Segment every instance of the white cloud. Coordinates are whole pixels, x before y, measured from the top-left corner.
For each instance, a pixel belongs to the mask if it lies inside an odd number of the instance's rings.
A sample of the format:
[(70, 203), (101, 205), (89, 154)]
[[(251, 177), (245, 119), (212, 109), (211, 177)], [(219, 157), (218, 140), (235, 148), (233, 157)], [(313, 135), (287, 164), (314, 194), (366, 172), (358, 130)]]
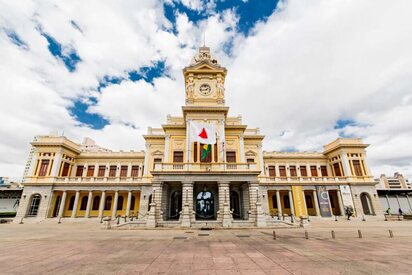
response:
[[(230, 65), (227, 83), (227, 101), (235, 113), (242, 113), (248, 125), (259, 125), (266, 135), (265, 149), (272, 150), (293, 147), (302, 150), (321, 149), (322, 145), (331, 141), (338, 136), (340, 130), (332, 129), (338, 119), (353, 119), (361, 126), (343, 129), (346, 134), (353, 134), (362, 138), (371, 145), (368, 149), (370, 164), (378, 168), (385, 163), (411, 176), (410, 169), (403, 169), (412, 165), (412, 152), (410, 144), (412, 133), (412, 104), (411, 100), (412, 52), (412, 20), (408, 12), (412, 7), (412, 3), (408, 1), (391, 2), (389, 6), (386, 1), (316, 1), (304, 2), (295, 0), (283, 3), (282, 9), (271, 16), (266, 23), (259, 24), (253, 32), (253, 36), (247, 38), (235, 48), (236, 57)], [(377, 169), (372, 169), (377, 176), (381, 173)], [(285, 130), (289, 134), (280, 136)]]

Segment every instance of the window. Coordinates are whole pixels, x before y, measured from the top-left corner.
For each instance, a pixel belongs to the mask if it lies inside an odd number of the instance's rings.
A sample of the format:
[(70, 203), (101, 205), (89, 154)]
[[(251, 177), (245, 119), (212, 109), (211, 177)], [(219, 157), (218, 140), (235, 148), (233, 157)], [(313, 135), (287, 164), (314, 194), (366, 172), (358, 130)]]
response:
[(133, 195), (131, 199), (130, 210), (135, 210), (135, 207), (136, 197)]
[(327, 167), (325, 166), (321, 166), (321, 175), (324, 176), (328, 176)]
[(308, 195), (305, 195), (305, 199), (307, 208), (313, 208), (313, 205), (312, 196)]
[(81, 201), (80, 210), (82, 211), (86, 210), (87, 206), (88, 196), (83, 196)]
[(76, 177), (82, 177), (83, 173), (84, 166), (80, 165), (82, 166), (78, 166), (76, 172)]
[(123, 203), (124, 199), (123, 196), (120, 196), (118, 197), (117, 210), (123, 210)]
[(50, 160), (42, 160), (41, 163), (40, 167), (39, 176), (46, 176)]
[(356, 176), (363, 176), (363, 175), (360, 162), (359, 160), (354, 160), (352, 161), (353, 165), (355, 171), (354, 171)]
[(318, 176), (317, 169), (317, 167), (315, 166), (310, 166), (311, 174), (312, 177), (314, 177)]
[(232, 151), (228, 151), (227, 153), (226, 151), (226, 161), (229, 163), (235, 163), (236, 161), (236, 152)]
[(129, 166), (121, 166), (120, 175), (120, 177), (127, 177), (128, 167)]
[(154, 170), (155, 168), (156, 163), (161, 163), (162, 161), (162, 159), (160, 158), (154, 158), (153, 167)]
[(109, 173), (109, 177), (116, 177), (116, 174), (117, 166), (110, 166)]
[(289, 197), (288, 195), (284, 195), (283, 199), (284, 203), (284, 208), (290, 208), (290, 202)]
[(286, 177), (286, 170), (285, 166), (279, 166), (279, 173), (281, 177)]
[(271, 177), (275, 177), (276, 175), (276, 173), (275, 166), (268, 166), (269, 176)]
[(67, 177), (69, 173), (70, 164), (65, 162), (63, 165), (62, 173), (61, 176), (63, 177)]
[(131, 176), (134, 177), (138, 177), (138, 174), (139, 166), (132, 166)]
[(108, 196), (105, 201), (104, 211), (105, 210), (111, 210), (112, 198), (112, 196)]
[(105, 175), (106, 166), (99, 166), (98, 175), (98, 177), (104, 177)]
[(334, 163), (333, 165), (335, 176), (339, 177), (342, 176), (340, 169), (340, 167), (339, 163)]
[(74, 207), (75, 196), (72, 196), (70, 199), (68, 209), (70, 211), (72, 211)]
[(31, 200), (29, 206), (30, 204), (27, 214), (28, 217), (33, 217), (37, 216), (40, 203), (41, 199), (41, 196), (38, 194), (36, 194), (32, 196)]
[(277, 208), (277, 198), (275, 193), (272, 197), (272, 208)]
[(296, 177), (297, 176), (296, 167), (297, 166), (292, 166), (288, 167), (290, 168), (290, 176), (292, 177)]
[(92, 177), (94, 176), (94, 172), (95, 168), (94, 166), (88, 166), (87, 175), (87, 177)]
[(93, 210), (99, 210), (100, 196), (95, 196), (93, 199), (92, 211)]
[(255, 162), (253, 158), (247, 158), (247, 163), (254, 163)]
[(197, 162), (198, 154), (198, 144), (196, 141), (194, 144), (194, 150), (193, 161), (196, 162)]
[(307, 177), (307, 173), (306, 166), (300, 166), (300, 172), (302, 177)]
[(183, 151), (174, 151), (173, 154), (173, 162), (176, 163), (183, 163)]

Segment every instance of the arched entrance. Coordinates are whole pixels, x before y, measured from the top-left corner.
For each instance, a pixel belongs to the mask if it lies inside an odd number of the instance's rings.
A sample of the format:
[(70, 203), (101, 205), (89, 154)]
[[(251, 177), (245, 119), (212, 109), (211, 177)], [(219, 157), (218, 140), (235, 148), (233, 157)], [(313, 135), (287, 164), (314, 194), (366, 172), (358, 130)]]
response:
[(240, 205), (239, 194), (235, 191), (231, 190), (233, 191), (230, 191), (230, 207), (231, 211), (233, 211), (232, 215), (234, 219), (240, 219), (241, 217)]
[(60, 195), (56, 197), (56, 199), (52, 215), (52, 217), (57, 217), (59, 210), (61, 202), (61, 197)]
[(199, 192), (196, 197), (196, 214), (197, 218), (202, 219), (215, 219), (215, 204), (214, 197), (213, 193), (207, 190), (206, 185), (203, 190), (203, 191)]
[(171, 194), (170, 203), (170, 216), (169, 218), (173, 220), (174, 218), (175, 220), (179, 219), (181, 210), (182, 210), (182, 195), (181, 191), (175, 191)]
[(368, 194), (367, 193), (363, 193), (360, 195), (361, 205), (362, 203), (363, 213), (366, 215), (372, 215), (374, 214), (370, 198)]

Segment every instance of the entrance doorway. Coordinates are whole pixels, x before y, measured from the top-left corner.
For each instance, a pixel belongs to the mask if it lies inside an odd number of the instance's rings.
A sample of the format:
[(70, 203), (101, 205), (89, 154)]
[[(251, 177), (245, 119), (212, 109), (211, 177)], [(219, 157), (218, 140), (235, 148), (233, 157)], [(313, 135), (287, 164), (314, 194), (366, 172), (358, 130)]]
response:
[(59, 210), (61, 201), (61, 197), (60, 195), (56, 197), (56, 199), (52, 215), (52, 217), (57, 217)]
[(212, 220), (216, 219), (217, 206), (216, 206), (218, 199), (215, 194), (216, 194), (215, 185), (205, 184), (201, 190), (199, 186), (195, 192), (195, 203), (196, 219), (203, 220)]
[(368, 194), (364, 193), (363, 192), (360, 196), (362, 206), (363, 210), (363, 213), (366, 215), (373, 215), (374, 213), (372, 208), (370, 199)]
[(174, 220), (178, 220), (180, 216), (180, 212), (182, 211), (182, 195), (181, 191), (177, 191), (179, 190), (172, 192), (170, 200), (170, 214), (169, 219)]
[(241, 219), (242, 215), (241, 216), (240, 198), (238, 192), (232, 190), (231, 192), (230, 190), (230, 208), (232, 212), (232, 215), (234, 219)]

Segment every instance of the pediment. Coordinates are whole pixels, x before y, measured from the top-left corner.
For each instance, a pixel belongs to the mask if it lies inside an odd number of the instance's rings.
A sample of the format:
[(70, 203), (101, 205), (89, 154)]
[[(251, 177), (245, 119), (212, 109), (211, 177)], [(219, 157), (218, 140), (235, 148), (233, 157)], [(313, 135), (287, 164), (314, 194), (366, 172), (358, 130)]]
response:
[(163, 152), (159, 150), (157, 150), (151, 153), (153, 154), (151, 155), (156, 156), (163, 156)]
[(250, 150), (246, 152), (245, 155), (248, 156), (256, 156), (256, 153), (253, 151)]
[(190, 66), (187, 67), (183, 70), (185, 74), (189, 72), (221, 72), (225, 73), (226, 71), (226, 69), (218, 65), (213, 64), (208, 61), (202, 61), (194, 65)]

